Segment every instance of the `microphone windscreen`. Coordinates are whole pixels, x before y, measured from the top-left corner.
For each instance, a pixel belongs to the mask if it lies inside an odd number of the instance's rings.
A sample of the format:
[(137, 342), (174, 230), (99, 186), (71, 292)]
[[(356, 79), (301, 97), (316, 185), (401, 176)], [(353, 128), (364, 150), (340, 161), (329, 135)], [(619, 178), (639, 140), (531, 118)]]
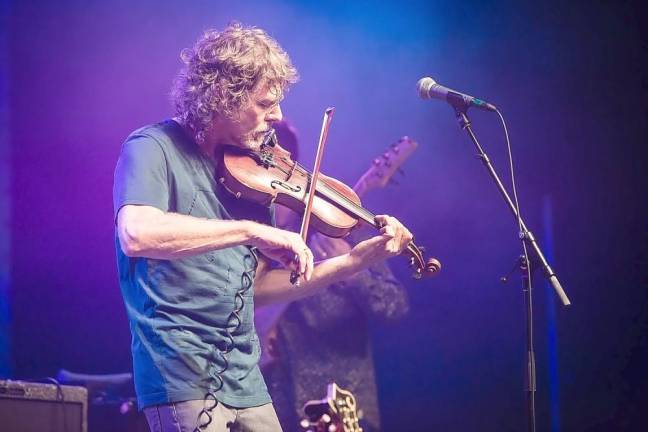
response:
[(417, 89), (419, 96), (423, 99), (431, 99), (432, 97), (429, 92), (432, 87), (436, 85), (436, 81), (430, 77), (423, 77), (418, 81), (417, 85)]

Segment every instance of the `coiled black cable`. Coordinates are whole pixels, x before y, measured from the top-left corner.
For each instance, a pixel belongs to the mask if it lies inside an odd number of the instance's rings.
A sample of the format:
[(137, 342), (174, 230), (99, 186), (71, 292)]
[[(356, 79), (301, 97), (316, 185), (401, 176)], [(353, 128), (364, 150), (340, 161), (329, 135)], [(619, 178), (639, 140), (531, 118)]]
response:
[[(233, 333), (240, 328), (242, 321), (240, 314), (246, 304), (243, 296), (252, 287), (256, 271), (256, 258), (254, 258), (255, 264), (250, 267), (253, 256), (249, 254), (245, 256), (244, 262), (246, 269), (241, 276), (241, 289), (236, 292), (234, 298), (234, 310), (230, 313), (225, 330), (228, 339), (223, 350), (218, 350), (224, 364), (222, 369), (214, 374), (210, 374), (216, 382), (215, 388), (209, 388), (204, 397), (203, 402), (203, 407), (198, 415), (197, 421), (197, 425), (193, 432), (200, 432), (207, 427), (213, 420), (212, 412), (218, 405), (218, 401), (215, 394), (222, 389), (224, 382), (222, 375), (229, 367), (228, 356), (234, 348), (235, 344), (234, 340)], [(256, 255), (255, 251), (251, 250), (252, 254)]]

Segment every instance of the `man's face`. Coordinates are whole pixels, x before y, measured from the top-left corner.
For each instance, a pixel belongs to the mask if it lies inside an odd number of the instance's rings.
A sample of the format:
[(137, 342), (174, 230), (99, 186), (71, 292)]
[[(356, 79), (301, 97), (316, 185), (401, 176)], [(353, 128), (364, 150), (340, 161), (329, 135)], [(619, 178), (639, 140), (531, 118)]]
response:
[(243, 148), (258, 149), (266, 133), (270, 130), (272, 123), (282, 119), (282, 114), (280, 106), (280, 99), (277, 91), (267, 85), (261, 85), (251, 94), (249, 102), (240, 109), (238, 117), (232, 120), (223, 119), (217, 120), (214, 130), (221, 138), (219, 141), (226, 144), (235, 145)]

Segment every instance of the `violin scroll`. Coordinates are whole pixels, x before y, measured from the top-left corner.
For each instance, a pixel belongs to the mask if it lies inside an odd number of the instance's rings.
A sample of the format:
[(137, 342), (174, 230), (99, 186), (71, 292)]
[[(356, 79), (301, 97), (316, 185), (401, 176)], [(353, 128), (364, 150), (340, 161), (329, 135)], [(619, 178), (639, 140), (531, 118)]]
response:
[(420, 279), (435, 276), (437, 275), (441, 268), (441, 264), (436, 258), (429, 258), (425, 261), (424, 254), (424, 248), (416, 246), (413, 242), (410, 242), (405, 252), (410, 255), (410, 266), (413, 270), (412, 277), (417, 280)]

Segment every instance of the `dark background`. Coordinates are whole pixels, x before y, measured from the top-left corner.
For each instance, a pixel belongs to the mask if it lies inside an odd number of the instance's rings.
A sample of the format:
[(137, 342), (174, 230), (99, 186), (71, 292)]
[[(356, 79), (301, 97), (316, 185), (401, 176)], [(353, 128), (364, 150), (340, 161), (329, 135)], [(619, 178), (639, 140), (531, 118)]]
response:
[[(441, 101), (421, 101), (414, 90), (417, 79), (430, 74), (441, 83), (494, 102), (502, 111), (510, 128), (522, 213), (547, 253), (574, 305), (564, 310), (539, 276), (535, 286), (538, 376), (538, 430), (639, 430), (648, 420), (647, 344), (648, 306), (648, 235), (645, 206), (647, 91), (645, 23), (638, 2), (409, 2), (249, 2), (195, 1), (86, 2), (66, 0), (57, 2), (31, 1), (9, 3), (8, 61), (11, 165), (10, 281), (12, 377), (28, 379), (53, 375), (59, 367), (95, 374), (130, 370), (129, 332), (116, 277), (111, 197), (112, 175), (121, 142), (135, 128), (171, 116), (168, 88), (180, 65), (178, 54), (207, 27), (221, 28), (233, 18), (268, 30), (290, 54), (302, 77), (283, 103), (284, 114), (299, 128), (307, 164), (311, 161), (324, 107), (337, 106), (323, 170), (352, 184), (384, 148), (403, 134), (416, 138), (420, 145), (398, 186), (367, 197), (368, 209), (397, 215), (445, 267), (437, 280), (410, 282), (404, 262), (394, 258), (391, 265), (407, 284), (413, 305), (411, 315), (393, 327), (376, 327), (375, 351), (385, 430), (517, 431), (525, 428), (523, 381), (524, 342), (523, 299), (516, 276), (507, 286), (498, 283), (520, 252), (515, 224), (448, 107)], [(471, 110), (475, 130), (508, 186), (507, 162), (502, 129), (495, 115)]]

